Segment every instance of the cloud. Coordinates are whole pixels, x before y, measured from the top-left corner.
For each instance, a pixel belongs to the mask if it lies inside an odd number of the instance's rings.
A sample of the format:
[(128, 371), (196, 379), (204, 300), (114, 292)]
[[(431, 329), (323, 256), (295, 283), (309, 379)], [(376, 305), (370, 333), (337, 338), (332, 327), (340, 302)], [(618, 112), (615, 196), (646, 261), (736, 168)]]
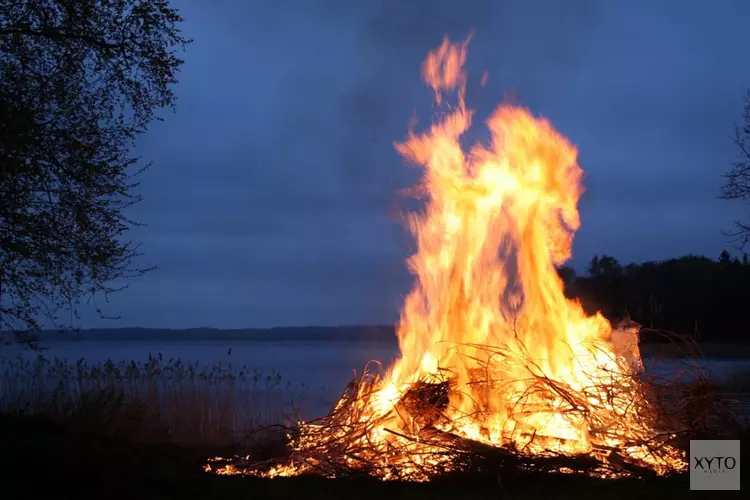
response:
[[(483, 138), (482, 121), (507, 94), (547, 118), (579, 147), (588, 190), (581, 203), (583, 226), (576, 241), (574, 264), (581, 270), (593, 253), (611, 253), (624, 261), (660, 258), (687, 253), (717, 254), (726, 243), (719, 232), (736, 217), (737, 206), (717, 200), (720, 173), (729, 167), (733, 154), (727, 135), (739, 113), (743, 89), (750, 84), (750, 67), (742, 65), (746, 3), (682, 2), (679, 9), (653, 2), (542, 1), (391, 1), (353, 2), (344, 0), (183, 1), (176, 2), (186, 20), (185, 33), (197, 40), (185, 55), (186, 64), (177, 87), (178, 109), (139, 142), (139, 153), (156, 163), (142, 178), (143, 201), (132, 216), (150, 225), (133, 233), (142, 240), (147, 262), (159, 265), (160, 270), (133, 283), (132, 289), (118, 296), (112, 308), (124, 316), (123, 323), (150, 326), (193, 325), (234, 326), (392, 321), (411, 282), (402, 260), (411, 252), (411, 241), (392, 216), (399, 190), (412, 184), (420, 170), (403, 164), (392, 144), (406, 136), (410, 117), (417, 116), (422, 127), (432, 119), (430, 95), (419, 79), (419, 62), (447, 34), (457, 41), (474, 32), (468, 55), (468, 101), (479, 113), (471, 137)], [(488, 70), (487, 86), (479, 86), (483, 71)]]

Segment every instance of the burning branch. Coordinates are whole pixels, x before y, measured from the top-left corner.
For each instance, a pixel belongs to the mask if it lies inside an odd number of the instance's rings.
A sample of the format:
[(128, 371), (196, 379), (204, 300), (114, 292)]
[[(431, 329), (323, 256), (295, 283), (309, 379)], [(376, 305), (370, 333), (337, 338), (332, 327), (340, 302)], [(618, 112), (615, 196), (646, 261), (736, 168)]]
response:
[[(497, 474), (511, 470), (524, 472), (575, 473), (603, 477), (650, 477), (680, 470), (684, 465), (677, 443), (683, 436), (698, 430), (674, 427), (658, 432), (661, 425), (675, 426), (664, 406), (648, 400), (648, 390), (632, 393), (631, 386), (646, 387), (637, 375), (610, 374), (609, 383), (578, 389), (544, 375), (540, 370), (525, 382), (527, 389), (513, 400), (507, 424), (511, 429), (499, 444), (486, 434), (470, 437), (462, 429), (463, 422), (486, 422), (492, 415), (477, 401), (476, 412), (451, 418), (451, 400), (460, 389), (453, 380), (416, 380), (401, 392), (389, 412), (380, 415), (371, 411), (384, 380), (378, 375), (366, 372), (348, 385), (335, 407), (326, 417), (304, 424), (290, 433), (290, 454), (269, 463), (247, 461), (235, 463), (230, 472), (266, 476), (309, 474), (331, 477), (372, 476), (387, 479), (422, 481), (449, 473), (470, 473)], [(582, 447), (582, 442), (542, 434), (536, 429), (522, 424), (534, 415), (560, 416), (588, 429), (589, 448)], [(505, 382), (477, 377), (471, 380), (472, 385), (482, 385), (489, 393)], [(473, 345), (473, 349), (481, 349), (511, 362), (508, 349)], [(660, 385), (659, 396), (679, 389)], [(475, 373), (498, 373), (483, 365)], [(528, 359), (511, 360), (532, 367), (535, 363)], [(223, 471), (215, 466), (210, 470)]]

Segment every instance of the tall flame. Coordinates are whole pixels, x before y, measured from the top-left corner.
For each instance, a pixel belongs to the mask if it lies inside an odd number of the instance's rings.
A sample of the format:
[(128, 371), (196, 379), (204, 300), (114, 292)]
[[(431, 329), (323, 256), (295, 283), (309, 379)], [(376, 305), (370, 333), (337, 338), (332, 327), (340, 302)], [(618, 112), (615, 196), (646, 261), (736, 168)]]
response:
[[(537, 454), (602, 454), (613, 449), (661, 473), (681, 466), (677, 451), (656, 456), (637, 442), (655, 434), (643, 416), (647, 403), (632, 372), (641, 368), (635, 330), (614, 330), (602, 315), (587, 316), (580, 304), (565, 297), (563, 283), (555, 268), (570, 258), (573, 235), (580, 223), (577, 204), (583, 192), (576, 148), (544, 119), (536, 118), (526, 109), (501, 104), (486, 122), (492, 137), (488, 145), (477, 144), (464, 153), (460, 138), (470, 127), (474, 112), (464, 104), (466, 77), (464, 70), (467, 42), (456, 44), (447, 39), (423, 61), (422, 76), (434, 93), (436, 104), (445, 104), (445, 92), (456, 91), (458, 101), (424, 133), (413, 133), (395, 147), (406, 160), (424, 167), (424, 176), (414, 191), (424, 202), (423, 210), (408, 219), (419, 250), (408, 260), (416, 285), (406, 298), (397, 332), (401, 356), (387, 374), (372, 385), (361, 384), (353, 395), (343, 396), (332, 413), (336, 425), (302, 424), (294, 449), (348, 454), (347, 465), (373, 460), (383, 467), (377, 472), (384, 478), (401, 477), (432, 448), (414, 437), (427, 428), (475, 442)], [(447, 401), (440, 405), (440, 416), (430, 415), (429, 408), (403, 411), (405, 395), (422, 384), (448, 383)], [(311, 458), (272, 470), (268, 475), (293, 475), (313, 469), (320, 460)]]
[[(580, 451), (590, 446), (586, 430), (579, 422), (565, 420), (556, 405), (545, 404), (552, 412), (535, 411), (520, 417), (513, 409), (523, 397), (525, 405), (535, 405), (528, 388), (538, 376), (563, 381), (577, 391), (596, 385), (595, 374), (619, 369), (608, 342), (613, 331), (602, 315), (587, 316), (579, 304), (565, 298), (563, 284), (555, 268), (570, 258), (573, 234), (580, 224), (577, 204), (583, 191), (576, 148), (545, 120), (536, 118), (526, 109), (501, 104), (486, 123), (493, 136), (489, 146), (476, 145), (465, 155), (459, 140), (471, 125), (473, 110), (467, 109), (464, 100), (466, 44), (453, 44), (446, 38), (437, 50), (429, 54), (423, 65), (423, 77), (441, 103), (443, 90), (458, 90), (458, 105), (422, 135), (412, 134), (396, 148), (406, 159), (424, 166), (424, 177), (417, 190), (427, 197), (424, 213), (412, 217), (409, 225), (418, 243), (418, 252), (408, 260), (417, 284), (405, 301), (398, 332), (402, 356), (389, 375), (389, 383), (402, 388), (445, 367), (461, 391), (452, 392), (449, 408), (454, 422), (469, 436), (497, 442), (519, 430), (565, 439)], [(494, 385), (499, 383), (503, 390), (491, 392), (475, 383), (479, 367), (489, 367)], [(482, 408), (483, 420), (475, 418), (478, 403)], [(504, 355), (486, 346), (501, 347)]]

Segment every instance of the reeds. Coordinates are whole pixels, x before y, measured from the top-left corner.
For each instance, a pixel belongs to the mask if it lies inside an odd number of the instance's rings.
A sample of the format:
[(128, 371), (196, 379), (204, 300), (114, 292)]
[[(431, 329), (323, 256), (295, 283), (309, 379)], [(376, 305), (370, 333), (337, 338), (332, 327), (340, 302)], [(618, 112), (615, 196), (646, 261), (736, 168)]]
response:
[(151, 356), (145, 361), (89, 363), (82, 359), (73, 364), (39, 355), (33, 358), (19, 354), (17, 358), (0, 362), (0, 412), (41, 416), (68, 426), (135, 441), (166, 441), (189, 447), (212, 448), (238, 448), (247, 444), (247, 436), (257, 429), (276, 423), (282, 423), (294, 413), (293, 403), (286, 398), (291, 390), (298, 390), (304, 386), (285, 381), (280, 373), (262, 373), (256, 370), (221, 363), (205, 368), (196, 363), (186, 363), (178, 359), (164, 359), (162, 355)]

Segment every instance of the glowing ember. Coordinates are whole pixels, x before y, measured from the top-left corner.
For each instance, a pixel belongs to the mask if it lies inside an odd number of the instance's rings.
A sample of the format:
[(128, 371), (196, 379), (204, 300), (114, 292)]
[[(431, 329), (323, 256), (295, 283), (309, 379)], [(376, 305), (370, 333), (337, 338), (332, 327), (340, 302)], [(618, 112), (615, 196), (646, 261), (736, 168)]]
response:
[[(366, 377), (352, 385), (326, 419), (301, 424), (293, 439), (291, 460), (270, 468), (228, 466), (215, 472), (283, 476), (313, 473), (334, 477), (355, 469), (385, 479), (426, 479), (446, 471), (460, 469), (461, 459), (471, 455), (531, 457), (538, 468), (545, 458), (584, 457), (602, 466), (590, 468), (589, 473), (609, 475), (644, 469), (660, 474), (684, 467), (682, 453), (658, 440), (652, 411), (636, 375), (641, 367), (635, 328), (614, 330), (602, 315), (586, 316), (580, 304), (566, 298), (556, 268), (570, 258), (573, 234), (579, 226), (577, 204), (583, 191), (576, 148), (545, 120), (536, 118), (526, 109), (501, 104), (487, 122), (493, 139), (464, 151), (459, 140), (471, 125), (473, 111), (464, 104), (466, 43), (455, 44), (445, 39), (440, 47), (428, 55), (422, 66), (423, 78), (435, 93), (436, 104), (445, 104), (445, 91), (457, 91), (457, 101), (426, 133), (412, 135), (395, 147), (404, 158), (425, 168), (423, 178), (413, 191), (426, 205), (408, 221), (419, 251), (407, 261), (417, 280), (404, 305), (398, 330), (401, 357), (384, 377)], [(570, 472), (571, 468), (559, 466), (557, 471)]]

